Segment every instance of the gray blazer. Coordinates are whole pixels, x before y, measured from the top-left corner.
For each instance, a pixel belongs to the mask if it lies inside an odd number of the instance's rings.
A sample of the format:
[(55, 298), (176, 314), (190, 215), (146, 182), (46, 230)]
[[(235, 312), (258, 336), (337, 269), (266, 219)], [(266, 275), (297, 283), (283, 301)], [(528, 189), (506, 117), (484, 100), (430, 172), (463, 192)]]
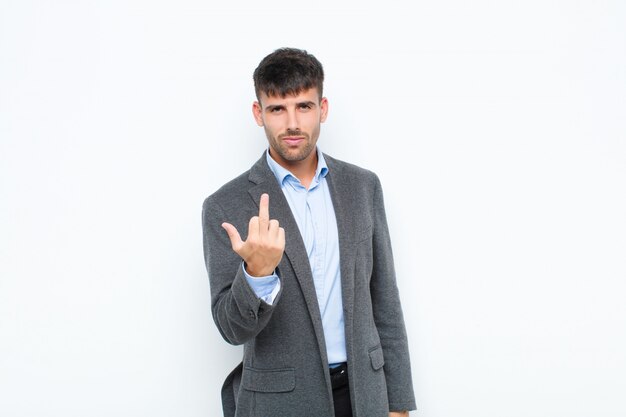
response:
[[(205, 259), (210, 281), (213, 318), (223, 338), (232, 345), (244, 344), (243, 362), (227, 377), (222, 390), (223, 411), (226, 417), (334, 417), (331, 386), (321, 317), (308, 258), (298, 227), (285, 198), (263, 155), (250, 170), (225, 185), (205, 200), (202, 212)], [(341, 279), (350, 388), (354, 417), (388, 417), (388, 411), (413, 410), (415, 406), (406, 334), (398, 292), (380, 182), (372, 172), (324, 155), (329, 169), (327, 179), (336, 215), (339, 238)], [(281, 280), (281, 289), (272, 306), (259, 299), (246, 281), (238, 255), (232, 250), (229, 239), (221, 225), (225, 220), (237, 227), (244, 240), (250, 218), (258, 214), (258, 205), (262, 192), (270, 195), (270, 218), (277, 219), (285, 230), (286, 240), (285, 253), (277, 269)]]

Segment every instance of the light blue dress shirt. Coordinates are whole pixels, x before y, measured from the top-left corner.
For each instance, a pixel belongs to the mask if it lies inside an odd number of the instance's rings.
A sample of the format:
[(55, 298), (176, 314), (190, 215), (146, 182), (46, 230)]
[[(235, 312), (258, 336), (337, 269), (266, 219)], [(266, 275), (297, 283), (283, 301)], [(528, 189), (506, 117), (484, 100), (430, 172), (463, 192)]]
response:
[[(317, 148), (318, 165), (313, 179), (308, 190), (301, 184), (300, 180), (280, 165), (266, 152), (267, 163), (274, 174), (288, 202), (304, 242), (310, 264), (322, 321), (329, 365), (347, 361), (345, 342), (344, 318), (342, 302), (338, 234), (336, 219), (326, 178), (328, 168), (322, 152)], [(275, 274), (267, 277), (255, 278), (248, 275), (244, 268), (246, 278), (258, 297), (271, 305), (280, 288), (280, 278)]]

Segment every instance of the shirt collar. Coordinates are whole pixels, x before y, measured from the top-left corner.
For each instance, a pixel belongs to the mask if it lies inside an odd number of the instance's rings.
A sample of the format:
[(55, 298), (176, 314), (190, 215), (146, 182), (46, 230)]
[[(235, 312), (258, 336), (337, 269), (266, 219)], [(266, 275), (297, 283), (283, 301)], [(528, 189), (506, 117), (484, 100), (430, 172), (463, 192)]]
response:
[[(280, 185), (282, 186), (285, 180), (289, 177), (294, 179), (299, 182), (299, 179), (288, 170), (277, 163), (270, 155), (269, 148), (266, 152), (266, 160), (269, 167), (273, 173)], [(314, 178), (315, 183), (319, 182), (321, 178), (323, 178), (327, 175), (328, 171), (328, 167), (324, 158), (323, 154), (317, 146), (316, 150), (318, 158), (318, 162)]]

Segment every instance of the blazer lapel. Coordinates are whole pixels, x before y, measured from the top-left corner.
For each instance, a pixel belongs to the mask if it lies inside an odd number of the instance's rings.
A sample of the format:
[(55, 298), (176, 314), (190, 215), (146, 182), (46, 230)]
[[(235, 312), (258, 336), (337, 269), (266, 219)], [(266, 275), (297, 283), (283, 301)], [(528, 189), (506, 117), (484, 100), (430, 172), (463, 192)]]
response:
[[(258, 208), (261, 195), (266, 192), (269, 196), (269, 211), (271, 219), (277, 219), (285, 231), (286, 244), (285, 249), (285, 255), (292, 267), (302, 291), (315, 331), (317, 340), (322, 357), (323, 363), (327, 363), (327, 355), (320, 311), (307, 252), (298, 227), (287, 201), (273, 173), (267, 164), (265, 153), (250, 170), (249, 180), (257, 185), (249, 189), (249, 193)], [(285, 256), (281, 262), (285, 261)]]
[(354, 232), (353, 215), (358, 208), (354, 207), (350, 195), (351, 188), (349, 183), (341, 173), (341, 167), (336, 163), (334, 159), (324, 154), (329, 170), (326, 179), (328, 184), (335, 213), (339, 238), (341, 285), (345, 327), (346, 347), (349, 359), (352, 355), (352, 337), (353, 321), (354, 299), (354, 273), (355, 261), (353, 251), (353, 246), (351, 238)]

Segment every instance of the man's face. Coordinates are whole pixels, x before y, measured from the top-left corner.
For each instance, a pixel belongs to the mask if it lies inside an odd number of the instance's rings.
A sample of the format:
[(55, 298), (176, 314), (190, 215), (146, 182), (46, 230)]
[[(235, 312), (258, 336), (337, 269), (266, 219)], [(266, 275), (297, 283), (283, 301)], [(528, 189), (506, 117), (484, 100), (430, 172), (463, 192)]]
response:
[(320, 131), (320, 125), (327, 118), (328, 103), (326, 98), (319, 99), (317, 88), (312, 88), (295, 95), (289, 95), (283, 98), (279, 96), (268, 96), (262, 92), (260, 96), (260, 102), (253, 103), (253, 114), (258, 125), (263, 126), (270, 146), (272, 156), (280, 164), (284, 166), (294, 165), (302, 161), (308, 161), (316, 157), (314, 150)]

